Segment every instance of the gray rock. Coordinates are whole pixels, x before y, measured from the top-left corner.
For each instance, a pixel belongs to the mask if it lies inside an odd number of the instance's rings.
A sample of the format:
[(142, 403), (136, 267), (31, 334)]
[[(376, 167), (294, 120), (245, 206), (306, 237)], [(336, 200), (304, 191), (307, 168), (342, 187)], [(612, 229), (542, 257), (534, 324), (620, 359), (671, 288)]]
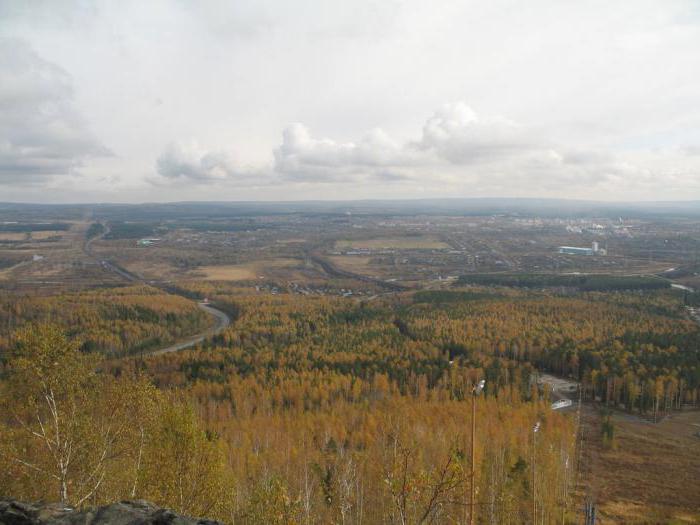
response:
[(186, 517), (167, 509), (157, 507), (143, 500), (129, 501), (124, 501), (96, 508), (91, 508), (79, 510), (57, 504), (29, 504), (11, 500), (0, 500), (0, 525), (154, 525), (220, 525), (219, 522), (209, 520)]

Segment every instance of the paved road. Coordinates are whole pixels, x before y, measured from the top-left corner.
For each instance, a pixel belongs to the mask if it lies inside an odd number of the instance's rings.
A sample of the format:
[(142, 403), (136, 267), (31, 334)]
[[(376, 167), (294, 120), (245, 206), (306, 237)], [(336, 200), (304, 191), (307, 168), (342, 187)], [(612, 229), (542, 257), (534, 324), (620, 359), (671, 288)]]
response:
[[(192, 347), (208, 338), (221, 332), (230, 325), (231, 320), (227, 314), (205, 303), (198, 303), (199, 308), (216, 318), (216, 322), (215, 326), (210, 328), (205, 331), (190, 337), (183, 341), (168, 346), (164, 348), (143, 352), (143, 355), (159, 355), (179, 351)], [(130, 282), (138, 282), (152, 286), (158, 287), (158, 284), (153, 281), (147, 282), (137, 275), (132, 273), (105, 259), (101, 259), (94, 254), (92, 250), (92, 242), (104, 238), (109, 232), (109, 227), (106, 224), (103, 233), (86, 241), (83, 246), (83, 250), (86, 255), (97, 260), (105, 270), (115, 273), (124, 279)], [(171, 294), (176, 293), (169, 289), (165, 291)]]
[(551, 387), (551, 398), (553, 402), (564, 400), (569, 400), (573, 402), (577, 400), (578, 388), (578, 383), (570, 379), (566, 379), (547, 374), (540, 374), (538, 381), (539, 383), (543, 383)]
[(216, 325), (206, 331), (191, 337), (183, 341), (161, 349), (145, 352), (144, 355), (160, 355), (178, 351), (195, 346), (203, 341), (207, 338), (217, 334), (224, 330), (231, 322), (229, 316), (223, 312), (204, 303), (198, 303), (199, 307), (218, 319)]

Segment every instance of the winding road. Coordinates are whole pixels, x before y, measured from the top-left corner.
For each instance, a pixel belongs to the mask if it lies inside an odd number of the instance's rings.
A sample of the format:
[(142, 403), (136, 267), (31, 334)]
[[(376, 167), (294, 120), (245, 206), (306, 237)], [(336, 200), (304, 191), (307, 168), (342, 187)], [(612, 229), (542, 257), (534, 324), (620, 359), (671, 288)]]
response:
[(202, 342), (207, 338), (219, 333), (231, 324), (231, 318), (225, 313), (205, 303), (200, 303), (197, 305), (203, 310), (216, 318), (216, 325), (205, 331), (191, 337), (185, 340), (171, 345), (165, 348), (144, 352), (143, 355), (160, 355), (175, 352), (192, 347)]
[[(202, 332), (191, 336), (186, 339), (163, 348), (142, 352), (141, 356), (152, 355), (160, 355), (180, 351), (194, 346), (202, 342), (207, 338), (215, 335), (221, 332), (231, 324), (231, 319), (226, 313), (216, 308), (205, 302), (198, 302), (198, 307), (216, 319), (215, 325)], [(83, 246), (83, 252), (89, 257), (99, 262), (103, 269), (110, 271), (118, 275), (123, 279), (132, 283), (140, 283), (161, 289), (172, 295), (178, 295), (190, 299), (170, 288), (166, 290), (155, 281), (147, 281), (135, 274), (124, 269), (108, 260), (100, 258), (92, 252), (92, 242), (104, 238), (110, 231), (108, 226), (104, 225), (104, 231), (99, 235), (86, 240)]]

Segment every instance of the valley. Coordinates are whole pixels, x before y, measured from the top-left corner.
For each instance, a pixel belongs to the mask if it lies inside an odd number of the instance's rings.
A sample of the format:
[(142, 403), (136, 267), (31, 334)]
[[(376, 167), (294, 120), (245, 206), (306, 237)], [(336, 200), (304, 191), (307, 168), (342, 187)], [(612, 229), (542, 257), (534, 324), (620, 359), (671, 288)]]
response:
[[(170, 215), (158, 221), (129, 209), (129, 221), (110, 208), (108, 215), (92, 208), (89, 221), (50, 213), (51, 225), (17, 223), (27, 230), (53, 233), (0, 240), (0, 255), (9, 262), (0, 279), (0, 351), (11, 357), (18, 333), (48, 324), (65, 333), (87, 357), (104, 358), (101, 374), (146, 378), (165, 395), (188, 399), (196, 419), (222, 455), (215, 476), (232, 476), (236, 489), (225, 496), (215, 491), (218, 511), (244, 517), (250, 513), (287, 512), (292, 520), (328, 522), (343, 517), (357, 523), (402, 519), (418, 523), (421, 515), (440, 521), (469, 519), (468, 495), (473, 467), (480, 501), (474, 513), (483, 522), (516, 523), (532, 519), (533, 474), (537, 521), (579, 523), (586, 503), (594, 505), (600, 524), (647, 518), (685, 523), (700, 519), (695, 477), (700, 439), (693, 431), (700, 422), (700, 332), (690, 312), (694, 304), (694, 234), (700, 222), (684, 221), (673, 237), (666, 222), (643, 216), (623, 220), (483, 215), (466, 216), (286, 213), (273, 215), (212, 212), (201, 206), (196, 217)], [(481, 378), (487, 386), (475, 405), (479, 429), (471, 459), (469, 392)], [(559, 245), (605, 246), (605, 253), (574, 255), (559, 253)], [(262, 491), (282, 506), (254, 507)], [(97, 491), (94, 502), (108, 501), (111, 493)]]

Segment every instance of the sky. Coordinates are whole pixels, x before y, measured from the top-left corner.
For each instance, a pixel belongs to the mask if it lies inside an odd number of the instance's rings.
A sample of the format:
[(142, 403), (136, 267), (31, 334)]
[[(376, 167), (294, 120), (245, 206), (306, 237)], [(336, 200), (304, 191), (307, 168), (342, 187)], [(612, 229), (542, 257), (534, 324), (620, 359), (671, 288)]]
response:
[(72, 0), (0, 0), (0, 201), (37, 202), (113, 202), (362, 199), (464, 197), (536, 197), (627, 201), (700, 199), (700, 3), (696, 0), (463, 1), (385, 0), (150, 0), (88, 1)]

